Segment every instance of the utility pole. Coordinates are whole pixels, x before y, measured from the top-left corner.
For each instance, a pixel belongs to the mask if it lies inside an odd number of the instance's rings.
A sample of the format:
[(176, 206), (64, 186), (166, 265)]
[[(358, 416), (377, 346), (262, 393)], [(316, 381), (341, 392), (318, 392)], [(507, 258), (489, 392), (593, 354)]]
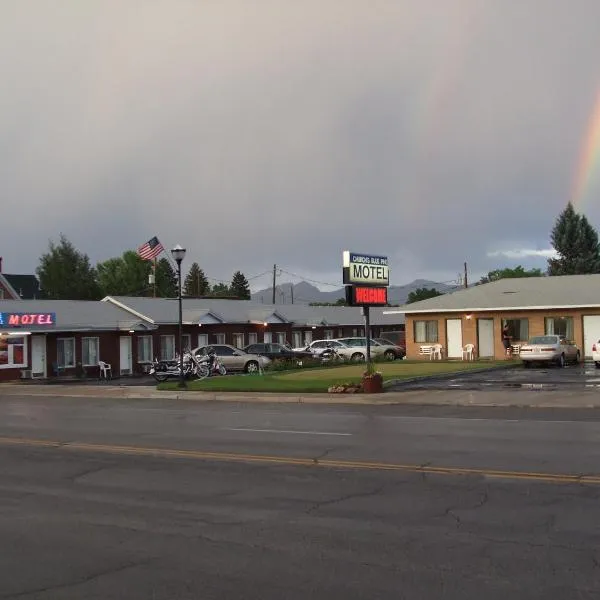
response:
[(294, 295), (293, 290), (294, 286), (293, 282), (290, 287), (291, 297), (291, 304), (294, 304)]
[(273, 276), (272, 295), (272, 304), (275, 305), (276, 291), (276, 264), (274, 264), (273, 269)]
[(467, 288), (468, 288), (467, 268), (467, 262), (464, 262), (464, 287)]

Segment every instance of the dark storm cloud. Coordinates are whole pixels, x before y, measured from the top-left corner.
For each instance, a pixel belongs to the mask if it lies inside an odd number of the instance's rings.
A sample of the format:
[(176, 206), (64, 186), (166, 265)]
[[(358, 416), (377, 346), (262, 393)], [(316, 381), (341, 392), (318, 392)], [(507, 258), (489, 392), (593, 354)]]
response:
[[(389, 254), (394, 284), (418, 277), (454, 279), (466, 259), (474, 273), (518, 262), (543, 267), (551, 225), (567, 200), (598, 86), (600, 4), (594, 1), (475, 0), (428, 3), (417, 1), (337, 1), (105, 2), (34, 3), (21, 0), (5, 3), (0, 28), (0, 172), (3, 200), (3, 254), (7, 271), (32, 272), (48, 241), (63, 232), (95, 261), (121, 254), (157, 234), (166, 246), (181, 242), (211, 277), (229, 279), (234, 270), (257, 275), (276, 264), (318, 280), (338, 282), (343, 249)], [(598, 207), (589, 198), (581, 204), (594, 224), (600, 217)]]

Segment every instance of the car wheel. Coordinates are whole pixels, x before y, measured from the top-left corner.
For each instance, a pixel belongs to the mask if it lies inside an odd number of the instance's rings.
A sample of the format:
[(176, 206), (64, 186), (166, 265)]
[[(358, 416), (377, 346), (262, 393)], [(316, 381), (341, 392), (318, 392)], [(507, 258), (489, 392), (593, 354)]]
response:
[(595, 362), (595, 367), (599, 369), (600, 369), (600, 362)]
[(531, 367), (531, 363), (528, 361), (524, 361), (524, 368), (526, 368), (526, 369)]
[(392, 361), (396, 359), (396, 355), (394, 351), (393, 350), (389, 350), (384, 353), (385, 360)]
[(361, 353), (358, 352), (351, 355), (351, 360), (354, 362), (364, 362), (365, 360), (365, 356)]
[(246, 373), (254, 373), (258, 372), (259, 368), (259, 366), (258, 362), (254, 361), (250, 361), (246, 364), (245, 369), (244, 369)]
[(564, 354), (561, 354), (557, 362), (558, 367), (563, 368), (565, 365), (565, 358)]

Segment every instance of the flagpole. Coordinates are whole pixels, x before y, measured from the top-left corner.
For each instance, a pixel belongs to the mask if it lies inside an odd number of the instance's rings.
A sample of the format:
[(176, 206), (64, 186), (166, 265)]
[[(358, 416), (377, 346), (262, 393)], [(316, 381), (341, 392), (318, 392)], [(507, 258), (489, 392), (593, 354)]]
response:
[(156, 277), (157, 261), (157, 257), (154, 257), (154, 261), (153, 268), (154, 275), (153, 280), (154, 280), (153, 287), (153, 297), (156, 298)]

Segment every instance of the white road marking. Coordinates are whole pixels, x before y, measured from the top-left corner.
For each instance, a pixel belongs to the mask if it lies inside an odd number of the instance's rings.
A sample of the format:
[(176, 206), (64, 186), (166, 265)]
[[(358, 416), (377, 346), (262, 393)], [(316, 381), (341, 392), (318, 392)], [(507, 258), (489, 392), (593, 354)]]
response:
[(312, 435), (335, 436), (352, 436), (352, 433), (329, 432), (307, 431), (288, 430), (268, 429), (244, 428), (224, 428), (224, 430), (231, 431), (249, 432), (270, 433), (296, 434), (299, 435)]

